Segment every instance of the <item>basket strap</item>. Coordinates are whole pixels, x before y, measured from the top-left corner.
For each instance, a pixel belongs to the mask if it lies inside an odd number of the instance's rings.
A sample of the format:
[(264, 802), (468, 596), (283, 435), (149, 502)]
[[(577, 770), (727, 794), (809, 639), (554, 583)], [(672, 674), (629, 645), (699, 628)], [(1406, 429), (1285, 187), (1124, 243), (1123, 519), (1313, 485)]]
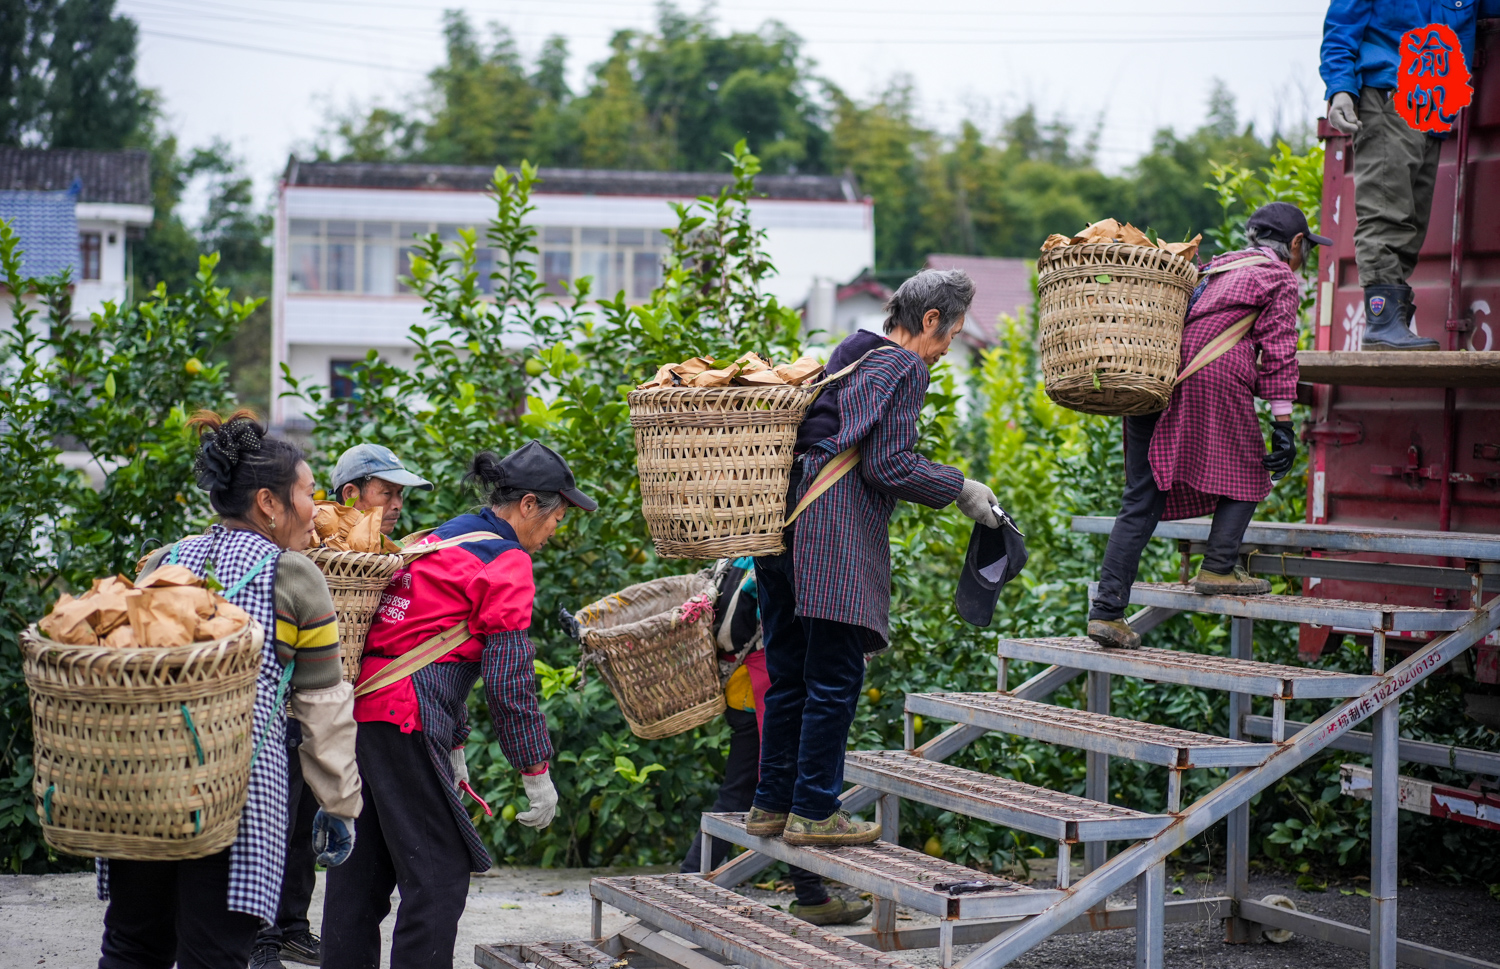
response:
[(1261, 311), (1256, 310), (1242, 318), (1227, 328), (1203, 347), (1183, 369), (1175, 379), (1174, 385), (1179, 384), (1188, 377), (1205, 367), (1234, 347), (1251, 330)]
[(784, 524), (788, 526), (815, 500), (856, 467), (861, 459), (861, 452), (856, 444), (834, 456), (819, 472), (805, 494)]
[[(296, 663), (295, 659), (285, 665), (280, 676), (272, 708), (273, 711), (280, 711), (284, 703), (295, 668)], [(270, 730), (269, 721), (266, 729), (260, 736), (255, 745), (248, 770), (253, 768)], [(188, 725), (194, 731), (196, 743), (196, 732), (189, 718)], [(187, 713), (185, 705), (183, 711), (186, 719)]]
[(398, 552), (390, 554), (398, 554), (409, 559), (472, 541), (500, 538), (497, 533), (489, 531), (473, 531), (427, 545), (404, 547)]
[(872, 355), (880, 351), (889, 348), (881, 346), (872, 349), (855, 361), (832, 375), (827, 375), (821, 380), (812, 385), (813, 392), (809, 401), (809, 406), (828, 386), (849, 375), (867, 359)]
[(354, 696), (359, 697), (390, 685), (413, 674), (445, 656), (474, 636), (466, 620), (431, 637), (413, 649), (403, 654), (354, 689)]

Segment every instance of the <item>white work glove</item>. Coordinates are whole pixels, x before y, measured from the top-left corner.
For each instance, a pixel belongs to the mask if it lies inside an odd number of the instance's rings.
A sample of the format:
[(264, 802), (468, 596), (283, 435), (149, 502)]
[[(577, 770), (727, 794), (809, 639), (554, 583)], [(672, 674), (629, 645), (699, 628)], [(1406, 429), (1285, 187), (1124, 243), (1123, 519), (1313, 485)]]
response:
[(972, 520), (992, 528), (999, 526), (1000, 522), (993, 509), (998, 506), (998, 501), (992, 490), (982, 482), (965, 478), (962, 491), (956, 503), (961, 513)]
[(516, 820), (529, 827), (544, 828), (550, 825), (555, 815), (559, 798), (550, 778), (550, 770), (537, 775), (522, 775), (525, 791), (530, 803), (529, 809), (517, 815)]
[(1326, 116), (1330, 125), (1343, 134), (1354, 136), (1363, 126), (1359, 119), (1352, 95), (1347, 92), (1337, 92), (1328, 102)]
[(454, 776), (454, 781), (453, 785), (456, 791), (463, 784), (470, 780), (463, 747), (450, 750), (450, 762)]

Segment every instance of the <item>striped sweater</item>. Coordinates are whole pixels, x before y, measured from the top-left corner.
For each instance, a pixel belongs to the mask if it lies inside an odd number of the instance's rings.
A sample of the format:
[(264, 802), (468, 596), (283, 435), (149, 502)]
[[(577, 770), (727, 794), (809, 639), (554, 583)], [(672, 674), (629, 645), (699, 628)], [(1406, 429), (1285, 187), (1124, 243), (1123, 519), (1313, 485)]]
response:
[[(312, 560), (299, 552), (282, 553), (276, 565), (275, 590), (275, 649), (283, 665), (296, 660), (290, 688), (299, 691), (324, 689), (338, 684), (342, 677), (341, 653), (334, 608), (325, 577)], [(172, 546), (166, 546), (153, 554), (139, 573), (144, 578), (166, 559)]]

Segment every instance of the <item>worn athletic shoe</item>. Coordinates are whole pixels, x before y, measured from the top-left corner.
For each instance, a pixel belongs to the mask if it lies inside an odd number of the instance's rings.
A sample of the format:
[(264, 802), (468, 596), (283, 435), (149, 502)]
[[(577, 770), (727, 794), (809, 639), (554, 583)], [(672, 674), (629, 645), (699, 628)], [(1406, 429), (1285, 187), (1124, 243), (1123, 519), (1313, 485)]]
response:
[(783, 812), (769, 812), (757, 807), (752, 807), (747, 815), (746, 822), (746, 831), (748, 835), (764, 837), (774, 837), (780, 835), (787, 824), (788, 814)]
[(278, 946), (273, 943), (269, 945), (258, 945), (253, 949), (248, 969), (287, 969), (281, 959)]
[(1200, 570), (1194, 577), (1191, 584), (1196, 593), (1207, 595), (1256, 595), (1269, 593), (1271, 587), (1269, 581), (1250, 575), (1242, 566), (1236, 565), (1230, 574), (1221, 574)]
[(880, 839), (881, 827), (879, 823), (853, 820), (846, 811), (837, 811), (827, 819), (815, 821), (792, 814), (788, 815), (782, 837), (785, 843), (795, 845), (846, 845), (871, 843)]
[(1139, 649), (1141, 645), (1141, 636), (1132, 630), (1128, 623), (1124, 619), (1112, 620), (1090, 619), (1087, 626), (1087, 636), (1101, 646), (1126, 649)]
[(872, 904), (864, 901), (849, 902), (837, 896), (831, 896), (820, 905), (804, 906), (795, 901), (788, 907), (791, 915), (815, 925), (823, 926), (832, 925), (848, 925), (859, 921), (872, 911)]
[(321, 965), (321, 940), (316, 934), (305, 930), (283, 938), (279, 954), (283, 961), (292, 961), (303, 964), (317, 966)]

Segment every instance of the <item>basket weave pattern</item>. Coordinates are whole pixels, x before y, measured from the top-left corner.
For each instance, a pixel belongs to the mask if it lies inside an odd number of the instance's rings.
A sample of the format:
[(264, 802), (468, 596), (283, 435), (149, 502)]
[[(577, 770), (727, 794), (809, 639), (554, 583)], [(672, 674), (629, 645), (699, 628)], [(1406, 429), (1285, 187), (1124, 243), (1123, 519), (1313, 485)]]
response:
[(786, 511), (785, 502), (797, 429), (816, 392), (806, 387), (772, 386), (767, 387), (663, 388), (632, 391), (628, 396), (631, 423), (634, 428), (643, 511), (659, 557), (711, 559), (729, 556), (778, 554), (783, 550), (782, 533)]
[(342, 658), (344, 679), (352, 683), (357, 679), (365, 640), (391, 576), (401, 567), (404, 559), (401, 555), (332, 550), (324, 548), (313, 548), (305, 552), (325, 575), (335, 608)]
[(253, 713), (264, 632), (254, 620), (237, 634), (215, 642), (160, 648), (118, 648), (60, 645), (30, 627), (21, 636), (35, 735), (34, 803), (47, 842), (62, 852), (119, 859), (166, 861), (204, 857), (226, 848), (235, 838), (248, 787), (253, 747)]
[(1046, 392), (1055, 403), (1081, 412), (1119, 416), (1137, 415), (1162, 410), (1168, 402), (1179, 366), (1181, 334), (1189, 298), (1198, 278), (1192, 262), (1157, 248), (1122, 244), (1092, 244), (1059, 247), (1044, 253), (1038, 262), (1040, 361)]
[(668, 576), (632, 586), (580, 609), (575, 617), (581, 626), (585, 662), (596, 663), (615, 697), (633, 734), (646, 740), (672, 736), (714, 719), (725, 707), (711, 630), (712, 609), (688, 624), (679, 621), (677, 608), (694, 596), (714, 593), (713, 584), (701, 575)]

